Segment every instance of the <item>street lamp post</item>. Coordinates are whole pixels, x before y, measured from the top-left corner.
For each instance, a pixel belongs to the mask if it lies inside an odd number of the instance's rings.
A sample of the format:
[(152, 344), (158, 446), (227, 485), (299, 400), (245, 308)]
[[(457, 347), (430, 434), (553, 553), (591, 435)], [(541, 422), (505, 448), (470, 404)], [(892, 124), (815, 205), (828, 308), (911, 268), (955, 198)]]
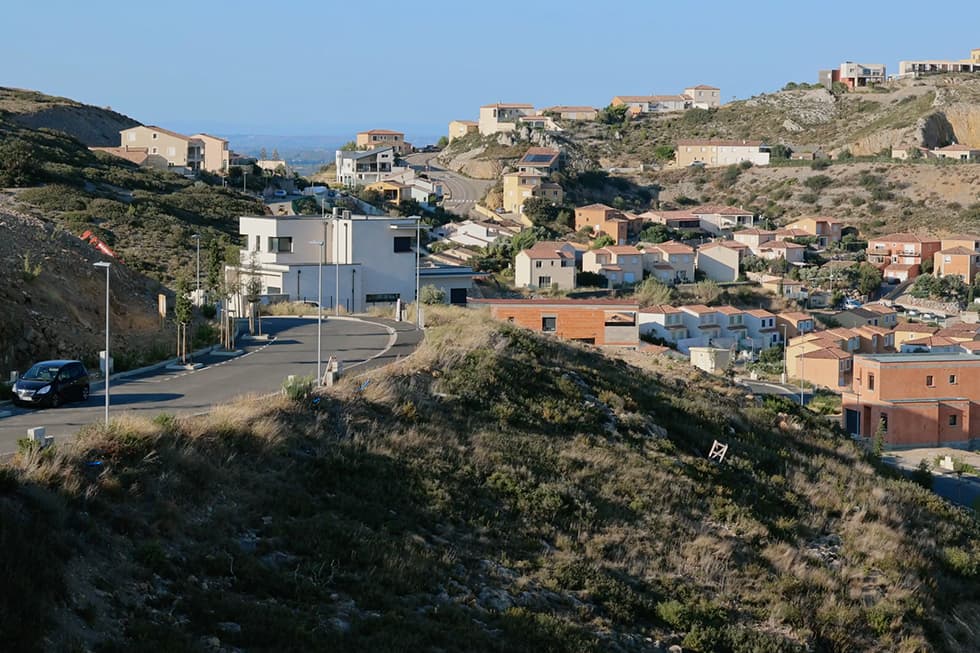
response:
[(420, 228), (421, 216), (416, 216), (416, 240), (415, 283), (416, 305), (416, 327), (419, 328), (421, 324), (421, 309), (420, 286), (420, 280), (419, 269), (421, 244), (420, 239)]
[(200, 305), (201, 299), (201, 285), (200, 262), (200, 234), (193, 234), (192, 237), (196, 242), (196, 298), (198, 305)]
[(781, 325), (783, 332), (784, 340), (783, 338), (784, 352), (783, 360), (782, 383), (786, 384), (787, 380), (787, 367), (788, 345), (787, 335), (786, 331), (788, 326), (784, 324), (785, 325)]
[(104, 379), (105, 383), (104, 388), (105, 403), (104, 420), (105, 426), (108, 427), (109, 421), (110, 387), (110, 326), (109, 313), (110, 309), (109, 300), (109, 275), (111, 263), (103, 261), (94, 263), (94, 267), (104, 268), (106, 273), (106, 278), (105, 309), (106, 314), (105, 321), (105, 340)]
[(320, 386), (322, 378), (321, 364), (322, 362), (322, 350), (321, 346), (322, 342), (322, 266), (323, 262), (325, 241), (321, 240), (318, 241), (310, 241), (310, 245), (316, 245), (319, 247), (318, 270), (318, 297), (317, 306), (318, 310), (317, 321), (317, 376), (316, 385)]

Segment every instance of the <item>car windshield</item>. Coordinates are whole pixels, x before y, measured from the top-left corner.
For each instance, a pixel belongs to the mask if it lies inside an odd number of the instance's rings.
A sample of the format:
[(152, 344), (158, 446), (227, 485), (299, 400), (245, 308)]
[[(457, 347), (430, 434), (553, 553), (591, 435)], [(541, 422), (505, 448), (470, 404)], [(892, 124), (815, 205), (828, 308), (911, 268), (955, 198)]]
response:
[(21, 377), (26, 380), (51, 381), (55, 379), (61, 367), (45, 364), (35, 364)]

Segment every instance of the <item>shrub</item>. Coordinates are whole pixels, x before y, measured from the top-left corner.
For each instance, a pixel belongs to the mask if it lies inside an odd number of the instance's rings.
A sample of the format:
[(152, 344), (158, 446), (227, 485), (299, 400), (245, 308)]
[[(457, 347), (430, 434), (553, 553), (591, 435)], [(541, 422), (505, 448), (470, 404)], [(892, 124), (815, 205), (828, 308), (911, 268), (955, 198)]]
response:
[(810, 166), (812, 170), (824, 170), (830, 167), (832, 163), (830, 159), (825, 159), (821, 158), (813, 161)]
[(282, 388), (282, 392), (290, 401), (305, 401), (312, 393), (315, 382), (314, 376), (293, 376), (288, 378), (283, 383)]
[(431, 285), (426, 285), (421, 288), (420, 293), (420, 302), (427, 305), (444, 304), (446, 299), (446, 294), (444, 289)]
[(834, 184), (833, 178), (823, 174), (817, 175), (808, 178), (803, 182), (805, 186), (817, 192), (818, 192)]

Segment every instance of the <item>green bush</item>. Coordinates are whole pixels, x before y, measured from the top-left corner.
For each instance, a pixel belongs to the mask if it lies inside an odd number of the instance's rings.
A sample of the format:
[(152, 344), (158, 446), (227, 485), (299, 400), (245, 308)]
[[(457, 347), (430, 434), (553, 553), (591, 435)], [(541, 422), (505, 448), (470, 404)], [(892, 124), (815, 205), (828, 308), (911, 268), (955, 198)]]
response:
[(293, 401), (304, 401), (311, 395), (315, 384), (315, 380), (313, 376), (294, 376), (285, 380), (282, 385), (282, 393), (289, 399)]

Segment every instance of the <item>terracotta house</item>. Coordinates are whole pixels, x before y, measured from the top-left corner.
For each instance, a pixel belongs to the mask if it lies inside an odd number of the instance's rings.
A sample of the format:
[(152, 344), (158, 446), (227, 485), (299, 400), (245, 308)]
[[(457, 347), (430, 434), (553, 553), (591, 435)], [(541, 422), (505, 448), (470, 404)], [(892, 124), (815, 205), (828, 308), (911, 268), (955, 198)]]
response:
[(642, 228), (642, 219), (615, 209), (606, 205), (597, 203), (575, 209), (575, 227), (576, 231), (590, 226), (594, 233), (605, 233), (613, 239), (616, 245), (625, 245), (629, 239), (637, 238)]
[[(679, 282), (693, 282), (695, 277), (695, 249), (683, 243), (672, 241), (667, 241), (662, 243), (643, 243), (643, 255), (644, 269), (651, 272), (665, 283), (671, 284)], [(658, 274), (658, 263), (663, 266), (659, 268), (663, 275)]]
[(880, 428), (889, 447), (930, 447), (945, 446), (968, 447), (976, 444), (980, 430), (980, 408), (977, 404), (980, 391), (980, 356), (962, 353), (915, 353), (899, 354), (860, 355), (855, 357), (852, 387), (842, 393), (842, 426), (853, 435), (869, 438)]
[[(868, 262), (884, 270), (886, 278), (903, 280), (915, 277), (921, 270), (921, 264), (923, 260), (932, 259), (935, 253), (941, 249), (941, 241), (936, 238), (908, 233), (897, 233), (877, 238), (869, 239), (866, 252)], [(910, 266), (900, 268), (896, 266)]]
[(492, 317), (535, 331), (553, 335), (562, 339), (602, 346), (636, 348), (639, 342), (638, 318), (639, 304), (614, 300), (526, 299), (476, 299), (469, 302), (474, 306), (489, 306)]

